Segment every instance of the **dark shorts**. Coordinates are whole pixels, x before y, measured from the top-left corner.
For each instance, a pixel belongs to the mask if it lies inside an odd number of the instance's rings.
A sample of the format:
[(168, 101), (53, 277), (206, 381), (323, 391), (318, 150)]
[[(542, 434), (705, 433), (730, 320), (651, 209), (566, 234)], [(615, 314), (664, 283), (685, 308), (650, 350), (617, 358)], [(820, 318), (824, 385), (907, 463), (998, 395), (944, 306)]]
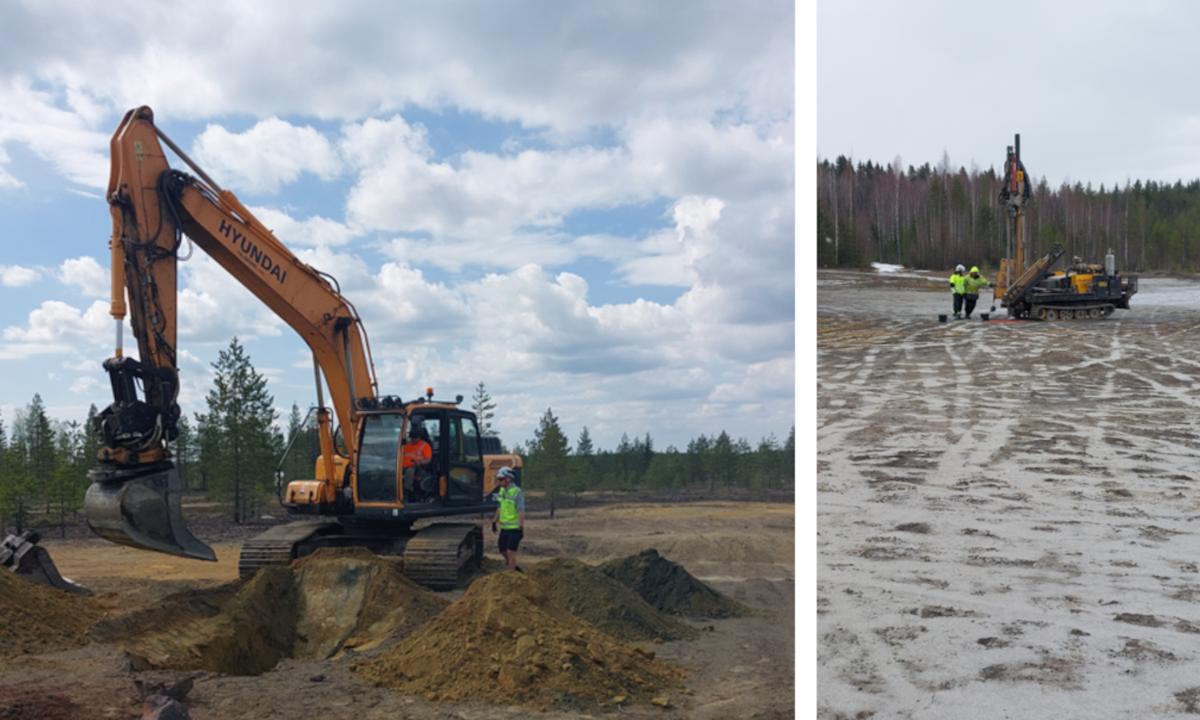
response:
[(500, 529), (498, 544), (500, 552), (510, 551), (517, 551), (521, 540), (523, 536), (523, 529)]

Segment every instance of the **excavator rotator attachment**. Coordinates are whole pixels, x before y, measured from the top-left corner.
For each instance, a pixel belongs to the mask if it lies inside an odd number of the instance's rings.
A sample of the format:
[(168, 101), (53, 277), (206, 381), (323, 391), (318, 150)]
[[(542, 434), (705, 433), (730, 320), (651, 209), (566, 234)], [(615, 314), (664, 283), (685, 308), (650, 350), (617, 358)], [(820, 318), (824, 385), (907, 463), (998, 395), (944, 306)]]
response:
[(91, 483), (85, 495), (84, 508), (88, 524), (96, 534), (112, 542), (142, 549), (197, 559), (216, 561), (215, 554), (211, 548), (195, 537), (187, 527), (181, 511), (182, 482), (177, 469), (171, 461), (164, 461), (145, 467), (130, 468), (104, 465), (89, 472)]

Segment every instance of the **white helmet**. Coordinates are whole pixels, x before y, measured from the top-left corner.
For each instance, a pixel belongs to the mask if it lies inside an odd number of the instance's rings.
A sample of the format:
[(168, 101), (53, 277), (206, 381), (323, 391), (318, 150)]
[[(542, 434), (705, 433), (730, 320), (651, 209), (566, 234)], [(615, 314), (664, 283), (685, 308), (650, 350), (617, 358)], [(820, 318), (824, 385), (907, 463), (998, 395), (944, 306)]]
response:
[(955, 271), (961, 273), (961, 272), (965, 272), (965, 268), (962, 264), (958, 264), (955, 268)]
[(506, 466), (500, 469), (497, 474), (497, 479), (515, 478), (515, 473), (511, 467)]

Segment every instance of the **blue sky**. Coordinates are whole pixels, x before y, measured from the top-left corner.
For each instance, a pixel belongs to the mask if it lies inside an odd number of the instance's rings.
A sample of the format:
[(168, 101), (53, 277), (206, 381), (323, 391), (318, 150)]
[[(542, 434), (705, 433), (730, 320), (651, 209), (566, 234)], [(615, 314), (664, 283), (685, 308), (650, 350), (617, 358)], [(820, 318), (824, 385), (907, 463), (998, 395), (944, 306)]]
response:
[[(772, 433), (781, 440), (794, 422), (794, 41), (791, 3), (624, 3), (453, 7), (354, 1), (298, 13), (283, 2), (101, 6), (89, 9), (68, 3), (16, 2), (2, 12), (13, 43), (0, 51), (0, 288), (0, 413), (7, 424), (37, 391), (60, 419), (82, 418), (89, 403), (108, 404), (107, 380), (99, 364), (113, 351), (107, 307), (108, 138), (126, 109), (143, 103), (155, 108), (157, 124), (224, 187), (234, 192), (303, 260), (338, 277), (372, 336), (381, 389), (407, 397), (432, 384), (442, 395), (467, 395), (482, 380), (498, 403), (496, 425), (509, 442), (529, 439), (543, 410), (552, 407), (573, 439), (585, 425), (601, 447), (649, 431), (660, 448), (724, 429), (753, 441)], [(209, 365), (234, 334), (242, 338), (281, 408), (314, 402), (309, 355), (296, 337), (199, 251), (180, 270), (181, 403), (189, 414), (201, 409)], [(246, 42), (211, 42), (215, 30)], [(170, 25), (171, 41), (165, 44), (153, 28)]]

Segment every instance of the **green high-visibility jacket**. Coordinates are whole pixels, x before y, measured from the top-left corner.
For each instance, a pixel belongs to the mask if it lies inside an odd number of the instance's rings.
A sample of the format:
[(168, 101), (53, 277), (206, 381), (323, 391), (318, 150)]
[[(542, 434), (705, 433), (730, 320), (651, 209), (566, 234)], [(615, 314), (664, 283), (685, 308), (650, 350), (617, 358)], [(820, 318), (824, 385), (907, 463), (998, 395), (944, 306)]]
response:
[[(497, 493), (499, 504), (499, 511), (498, 524), (501, 529), (520, 529), (520, 511), (523, 507), (523, 501), (520, 488), (514, 485), (506, 488), (501, 488)], [(518, 509), (519, 503), (522, 507)]]
[(988, 279), (981, 275), (977, 278), (968, 275), (964, 277), (963, 281), (964, 289), (964, 294), (970, 295), (974, 295), (978, 294), (980, 288), (988, 285)]
[(953, 290), (953, 294), (960, 295), (964, 294), (964, 284), (965, 276), (956, 272), (949, 277), (949, 282)]

